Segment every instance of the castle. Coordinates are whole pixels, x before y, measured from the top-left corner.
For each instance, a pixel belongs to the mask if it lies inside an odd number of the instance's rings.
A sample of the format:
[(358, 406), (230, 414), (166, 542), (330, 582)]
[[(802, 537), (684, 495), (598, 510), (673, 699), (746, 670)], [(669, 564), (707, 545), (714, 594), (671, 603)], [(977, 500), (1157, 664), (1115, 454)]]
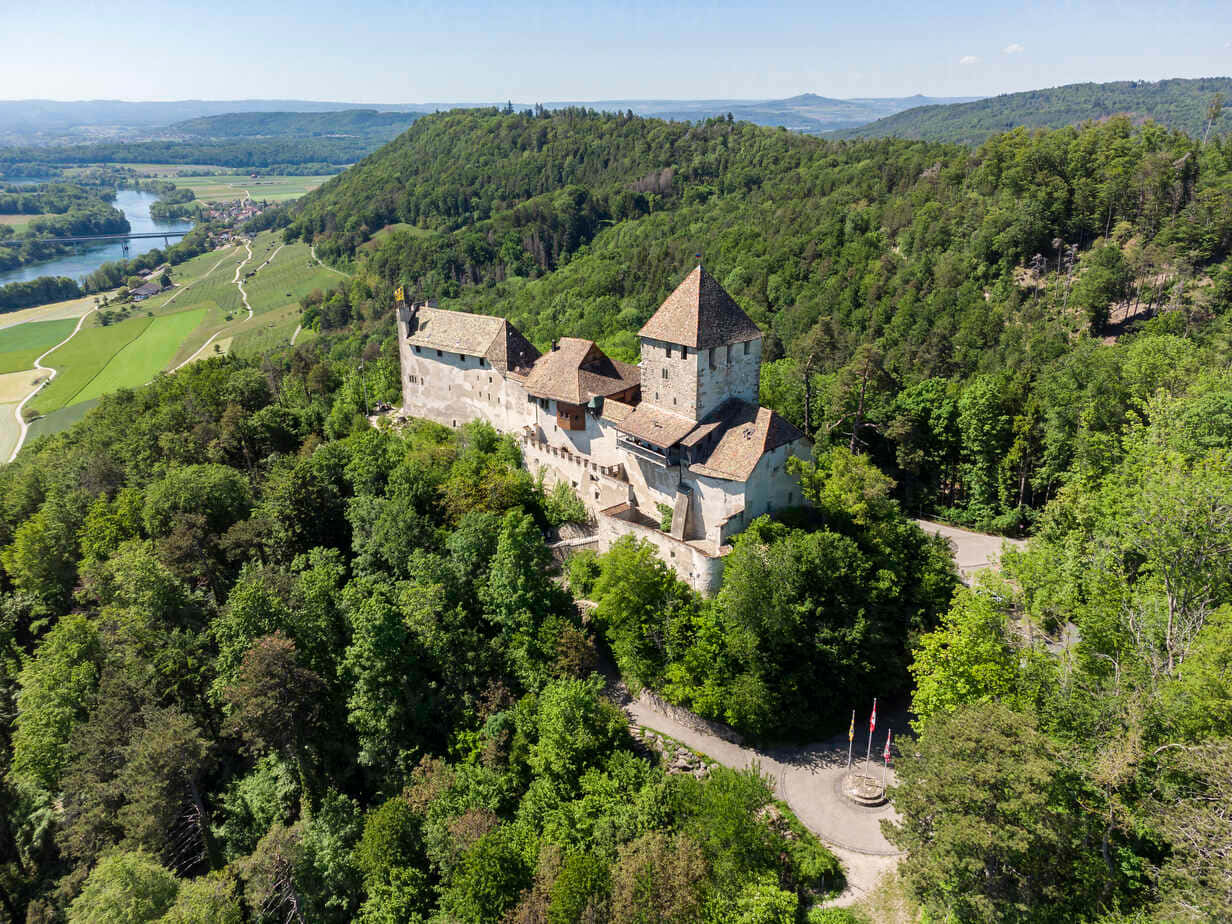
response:
[[(599, 550), (627, 533), (651, 542), (684, 581), (705, 594), (717, 589), (731, 538), (762, 513), (801, 503), (800, 488), (785, 465), (789, 456), (811, 457), (811, 445), (803, 433), (776, 413), (758, 405), (762, 332), (709, 273), (698, 265), (640, 330), (641, 362), (636, 366), (609, 359), (593, 341), (564, 337), (542, 356), (506, 319), (438, 309), (429, 304), (407, 303), (399, 292), (396, 312), (405, 413), (456, 426), (477, 418), (518, 439), (527, 469), (570, 484), (595, 518)], [(670, 529), (661, 528), (670, 508)]]

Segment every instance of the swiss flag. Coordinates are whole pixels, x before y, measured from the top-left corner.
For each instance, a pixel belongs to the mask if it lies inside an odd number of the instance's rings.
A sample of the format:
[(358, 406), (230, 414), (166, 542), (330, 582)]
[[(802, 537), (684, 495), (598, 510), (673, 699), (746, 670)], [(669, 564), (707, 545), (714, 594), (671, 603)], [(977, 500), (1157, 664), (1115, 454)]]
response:
[(883, 757), (887, 764), (891, 756), (890, 747), (892, 732), (888, 729), (886, 743), (883, 752)]
[(870, 735), (875, 730), (876, 722), (876, 705), (877, 701), (875, 697), (873, 707), (869, 722), (869, 729)]

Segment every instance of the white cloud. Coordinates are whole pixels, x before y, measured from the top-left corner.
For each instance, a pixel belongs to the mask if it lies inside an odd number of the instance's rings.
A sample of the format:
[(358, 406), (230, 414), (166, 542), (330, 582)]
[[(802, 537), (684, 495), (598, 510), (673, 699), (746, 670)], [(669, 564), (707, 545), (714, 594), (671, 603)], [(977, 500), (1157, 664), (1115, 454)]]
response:
[(1014, 42), (1004, 48), (1003, 52), (1010, 55), (1023, 53), (1026, 49), (1022, 44)]
[(973, 65), (977, 64), (981, 61), (977, 56), (971, 55), (965, 55), (959, 61), (959, 65)]

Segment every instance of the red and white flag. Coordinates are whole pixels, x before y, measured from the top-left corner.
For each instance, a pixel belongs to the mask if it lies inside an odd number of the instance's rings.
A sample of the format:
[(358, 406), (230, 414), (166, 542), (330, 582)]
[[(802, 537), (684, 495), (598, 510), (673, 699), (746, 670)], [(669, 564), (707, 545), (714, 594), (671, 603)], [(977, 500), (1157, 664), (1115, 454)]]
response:
[(883, 757), (887, 764), (891, 756), (890, 746), (892, 731), (888, 730), (886, 742), (883, 752)]
[(875, 697), (873, 707), (869, 722), (869, 729), (870, 735), (875, 730), (876, 722), (876, 705), (877, 701)]

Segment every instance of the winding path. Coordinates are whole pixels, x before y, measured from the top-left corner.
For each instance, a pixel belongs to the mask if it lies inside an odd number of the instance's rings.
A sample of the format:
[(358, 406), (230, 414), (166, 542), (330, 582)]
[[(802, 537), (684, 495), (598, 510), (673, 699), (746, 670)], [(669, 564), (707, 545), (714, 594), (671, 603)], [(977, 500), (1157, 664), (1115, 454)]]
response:
[[(881, 821), (898, 819), (891, 805), (865, 809), (841, 794), (841, 781), (846, 772), (848, 745), (846, 734), (802, 747), (781, 747), (761, 750), (736, 743), (710, 723), (645, 693), (632, 700), (619, 682), (608, 690), (617, 699), (635, 724), (663, 733), (725, 766), (741, 769), (756, 765), (773, 780), (775, 794), (789, 805), (801, 822), (822, 840), (842, 862), (847, 878), (847, 889), (829, 905), (849, 905), (870, 894), (882, 876), (896, 869), (902, 855), (881, 833)], [(1003, 542), (1019, 548), (1026, 543), (921, 520), (916, 523), (927, 532), (949, 539), (957, 567), (964, 580), (970, 581), (977, 571), (998, 567)], [(883, 712), (872, 748), (884, 741), (883, 729), (906, 733), (906, 716)], [(857, 728), (857, 745), (867, 733)], [(892, 784), (895, 776), (891, 767), (887, 779)], [(874, 760), (874, 775), (879, 761)]]
[[(846, 772), (847, 740), (845, 735), (802, 747), (786, 747), (761, 750), (738, 744), (720, 735), (686, 711), (666, 704), (644, 694), (633, 700), (616, 693), (616, 699), (624, 699), (623, 707), (635, 724), (663, 733), (725, 766), (740, 770), (755, 765), (772, 780), (776, 796), (786, 801), (801, 822), (829, 847), (842, 863), (847, 879), (847, 890), (829, 904), (844, 905), (855, 903), (871, 892), (882, 875), (896, 868), (902, 854), (881, 835), (880, 821), (899, 817), (889, 805), (865, 809), (842, 796), (839, 786)], [(888, 781), (895, 780), (891, 769)]]
[(35, 359), (33, 366), (35, 370), (45, 370), (50, 372), (47, 378), (43, 379), (17, 406), (14, 412), (19, 426), (19, 436), (16, 444), (7, 462), (13, 462), (20, 451), (28, 434), (29, 425), (22, 413), (27, 403), (38, 394), (44, 386), (55, 378), (58, 370), (51, 367), (44, 367), (41, 361), (51, 353), (63, 346), (73, 339), (83, 326), (87, 318), (100, 308), (96, 305), (81, 316), (71, 334), (59, 343), (49, 349)]
[[(240, 277), (241, 269), (253, 258), (250, 243), (246, 241), (245, 246), (248, 255), (236, 268), (232, 282), (236, 285), (242, 297), (243, 302), (248, 311), (248, 321), (253, 317), (253, 310), (249, 302)], [(183, 361), (169, 371), (174, 372), (179, 370), (193, 361), (226, 329), (221, 328), (209, 337), (196, 351)], [(263, 266), (269, 263), (278, 252), (276, 249)]]
[(326, 264), (318, 257), (315, 251), (315, 245), (310, 245), (310, 252), (313, 258), (324, 268), (346, 278), (350, 278), (351, 274), (344, 272)]
[[(21, 450), (28, 435), (29, 426), (22, 413), (27, 403), (37, 395), (45, 385), (55, 378), (58, 370), (51, 367), (44, 367), (41, 361), (53, 352), (64, 346), (79, 333), (90, 314), (99, 310), (100, 306), (95, 306), (82, 315), (72, 333), (62, 341), (40, 355), (34, 362), (34, 369), (40, 371), (46, 370), (51, 374), (41, 381), (16, 407), (15, 414), (19, 429), (19, 435), (15, 446), (7, 461), (13, 462)], [(223, 256), (202, 276), (175, 292), (163, 304), (163, 308), (175, 300), (178, 296), (209, 276), (228, 258), (229, 254)], [(182, 363), (170, 371), (176, 371), (186, 363)], [(190, 359), (199, 354), (199, 349)], [(251, 249), (248, 256), (251, 258)], [(209, 340), (201, 349), (210, 342)]]

